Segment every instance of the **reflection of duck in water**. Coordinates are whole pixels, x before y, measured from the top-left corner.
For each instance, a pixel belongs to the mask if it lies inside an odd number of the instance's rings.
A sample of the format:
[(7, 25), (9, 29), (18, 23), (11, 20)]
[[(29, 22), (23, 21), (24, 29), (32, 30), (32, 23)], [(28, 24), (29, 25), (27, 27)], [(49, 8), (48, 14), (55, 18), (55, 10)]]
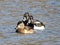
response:
[[(34, 24), (34, 29), (43, 30), (45, 29), (45, 25), (43, 24), (44, 23), (39, 21), (39, 20), (35, 20), (35, 19), (34, 20), (32, 15), (29, 15), (29, 13), (25, 13), (25, 15), (23, 16), (24, 20), (29, 20), (29, 22), (30, 22)], [(27, 17), (26, 14), (28, 15)], [(29, 20), (30, 19), (30, 20)]]

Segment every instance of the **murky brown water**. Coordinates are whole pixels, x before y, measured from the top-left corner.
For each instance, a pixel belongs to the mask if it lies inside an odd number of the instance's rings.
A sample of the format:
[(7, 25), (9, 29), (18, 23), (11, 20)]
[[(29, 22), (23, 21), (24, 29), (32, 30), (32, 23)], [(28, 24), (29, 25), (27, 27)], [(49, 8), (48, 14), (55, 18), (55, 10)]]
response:
[[(60, 45), (60, 0), (0, 0), (0, 45)], [(34, 16), (34, 18), (39, 20), (45, 23), (46, 27), (46, 28), (43, 32), (41, 31), (36, 31), (36, 33), (32, 34), (19, 34), (15, 32), (15, 29), (14, 29), (18, 21), (22, 19), (22, 17), (25, 12), (29, 12), (30, 14)]]

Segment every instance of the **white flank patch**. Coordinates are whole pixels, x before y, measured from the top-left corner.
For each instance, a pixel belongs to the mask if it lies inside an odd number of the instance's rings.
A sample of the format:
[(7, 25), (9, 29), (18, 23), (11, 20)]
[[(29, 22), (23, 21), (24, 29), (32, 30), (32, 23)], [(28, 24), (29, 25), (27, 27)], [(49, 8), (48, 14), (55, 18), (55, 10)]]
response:
[(41, 23), (39, 22), (33, 22), (36, 23)]
[(34, 29), (43, 31), (45, 28), (44, 26), (39, 27), (34, 25)]

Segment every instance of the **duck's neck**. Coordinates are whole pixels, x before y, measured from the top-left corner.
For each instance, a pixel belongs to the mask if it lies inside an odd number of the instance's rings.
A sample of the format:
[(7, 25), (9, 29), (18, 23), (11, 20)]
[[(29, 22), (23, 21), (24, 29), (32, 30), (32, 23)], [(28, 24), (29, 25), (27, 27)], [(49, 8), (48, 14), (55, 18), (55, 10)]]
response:
[(33, 21), (33, 19), (29, 19), (29, 21), (27, 22), (32, 23)]
[(25, 17), (24, 16), (23, 21), (28, 20), (29, 20), (29, 17)]

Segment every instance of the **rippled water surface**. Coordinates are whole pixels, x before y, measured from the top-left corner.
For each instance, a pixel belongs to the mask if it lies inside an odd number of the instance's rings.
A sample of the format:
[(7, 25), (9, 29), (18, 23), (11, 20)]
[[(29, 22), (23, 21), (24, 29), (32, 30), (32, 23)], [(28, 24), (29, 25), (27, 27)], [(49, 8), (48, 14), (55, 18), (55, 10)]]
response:
[[(0, 0), (0, 45), (60, 45), (60, 0)], [(43, 31), (37, 31), (33, 34), (22, 34), (16, 33), (14, 28), (15, 28), (18, 21), (23, 19), (22, 18), (22, 17), (25, 12), (29, 12), (31, 16), (32, 14), (34, 17), (34, 19), (37, 19), (43, 22), (45, 22), (43, 23), (47, 26), (44, 28), (47, 28)]]

